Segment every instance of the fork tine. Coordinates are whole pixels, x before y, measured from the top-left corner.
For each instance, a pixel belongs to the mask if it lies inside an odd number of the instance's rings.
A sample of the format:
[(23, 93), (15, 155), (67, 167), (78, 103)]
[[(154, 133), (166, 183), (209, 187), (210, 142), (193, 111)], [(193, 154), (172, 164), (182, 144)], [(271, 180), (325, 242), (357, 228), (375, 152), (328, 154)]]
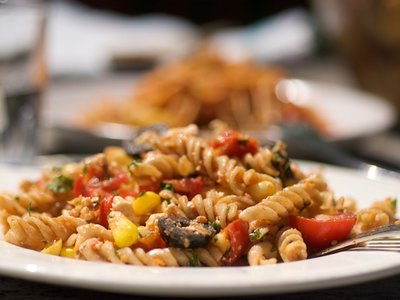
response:
[(311, 257), (317, 257), (335, 253), (342, 251), (348, 250), (355, 251), (363, 251), (367, 250), (372, 251), (385, 251), (400, 252), (400, 225), (389, 225), (387, 226), (381, 227), (371, 231), (363, 233), (353, 238), (343, 242), (331, 247), (325, 249), (310, 256)]
[(392, 248), (382, 247), (378, 248), (362, 247), (354, 247), (356, 248), (351, 248), (347, 250), (350, 251), (382, 251), (395, 252), (399, 252), (400, 254), (400, 248), (398, 247)]

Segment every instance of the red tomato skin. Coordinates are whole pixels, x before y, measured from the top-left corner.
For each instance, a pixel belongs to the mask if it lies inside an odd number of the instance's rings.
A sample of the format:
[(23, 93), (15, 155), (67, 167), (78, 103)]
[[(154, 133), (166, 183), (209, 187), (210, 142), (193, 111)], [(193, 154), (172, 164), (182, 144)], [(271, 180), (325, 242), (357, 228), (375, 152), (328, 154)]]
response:
[(101, 183), (101, 187), (104, 191), (111, 192), (118, 189), (122, 184), (130, 183), (129, 182), (129, 176), (125, 173), (122, 172), (107, 180), (105, 180)]
[(99, 224), (105, 227), (106, 228), (108, 228), (108, 215), (110, 212), (112, 207), (114, 196), (115, 195), (109, 194), (105, 195), (100, 201), (99, 214)]
[(330, 218), (326, 220), (320, 220), (313, 218), (307, 218), (299, 216), (289, 216), (289, 224), (300, 231), (306, 244), (312, 249), (322, 249), (331, 246), (333, 242), (340, 242), (347, 238), (353, 227), (356, 221), (356, 216), (352, 213), (344, 213), (333, 216), (327, 216)]
[(228, 251), (228, 256), (223, 258), (222, 263), (225, 265), (232, 265), (236, 263), (247, 250), (249, 246), (250, 242), (248, 230), (249, 230), (249, 226), (248, 222), (238, 219), (231, 223), (223, 230), (228, 236), (231, 246), (229, 253)]
[(157, 231), (158, 232), (154, 232), (150, 235), (140, 240), (134, 246), (134, 248), (141, 248), (147, 252), (153, 249), (155, 249), (166, 248), (167, 246), (166, 242), (163, 240), (159, 232)]
[(249, 137), (242, 137), (237, 131), (233, 130), (227, 130), (217, 137), (214, 141), (210, 142), (211, 147), (218, 149), (224, 154), (231, 157), (242, 157), (248, 153), (254, 154), (258, 152), (259, 147), (259, 143), (256, 139)]
[(204, 184), (202, 177), (198, 176), (200, 177), (192, 178), (186, 178), (178, 180), (176, 179), (171, 180), (167, 180), (164, 182), (172, 184), (173, 187), (175, 192), (179, 193), (179, 194), (188, 196), (189, 198), (193, 198), (195, 195), (200, 194), (203, 188)]
[(84, 179), (83, 175), (79, 175), (76, 179), (74, 183), (74, 185), (73, 192), (75, 197), (82, 196), (80, 195), (84, 196), (85, 192)]

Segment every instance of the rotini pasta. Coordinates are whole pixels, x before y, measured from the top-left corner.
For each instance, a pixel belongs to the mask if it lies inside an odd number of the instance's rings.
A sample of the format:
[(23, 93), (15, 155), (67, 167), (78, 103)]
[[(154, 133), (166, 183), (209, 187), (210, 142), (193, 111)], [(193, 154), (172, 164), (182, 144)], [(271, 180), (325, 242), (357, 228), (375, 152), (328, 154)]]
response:
[[(313, 252), (354, 234), (396, 222), (396, 199), (390, 197), (375, 203), (371, 207), (357, 210), (355, 199), (347, 197), (336, 198), (320, 173), (305, 174), (288, 158), (283, 143), (278, 143), (272, 147), (260, 147), (255, 139), (218, 125), (218, 133), (207, 140), (201, 137), (196, 126), (170, 129), (163, 134), (147, 132), (137, 138), (136, 143), (144, 143), (149, 149), (133, 156), (120, 147), (108, 147), (102, 153), (91, 156), (77, 163), (45, 169), (39, 179), (32, 182), (24, 181), (17, 193), (0, 193), (0, 216), (5, 241), (16, 245), (45, 253), (83, 260), (132, 265), (177, 267), (246, 265), (258, 266), (306, 259)], [(301, 226), (304, 222), (312, 223), (312, 230), (328, 226), (332, 220), (346, 224), (348, 231), (335, 238), (317, 238)]]

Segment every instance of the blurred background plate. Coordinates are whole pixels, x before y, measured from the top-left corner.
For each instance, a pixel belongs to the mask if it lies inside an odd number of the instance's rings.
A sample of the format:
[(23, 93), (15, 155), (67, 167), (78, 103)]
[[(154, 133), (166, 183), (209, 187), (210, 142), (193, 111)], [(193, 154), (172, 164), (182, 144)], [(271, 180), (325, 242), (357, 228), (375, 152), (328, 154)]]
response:
[[(105, 145), (114, 144), (119, 144), (122, 140), (131, 138), (133, 127), (124, 125), (106, 123), (89, 130), (81, 129), (78, 124), (78, 117), (82, 112), (89, 111), (90, 107), (100, 100), (111, 98), (115, 101), (126, 101), (134, 89), (135, 82), (139, 75), (126, 74), (110, 77), (106, 77), (99, 79), (75, 79), (56, 82), (47, 90), (43, 110), (43, 120), (44, 132), (42, 136), (43, 153), (49, 153), (60, 152), (64, 153), (93, 152), (101, 150)], [(316, 81), (296, 79), (284, 80), (283, 86), (293, 102), (313, 108), (326, 122), (330, 134), (325, 138), (330, 141), (344, 143), (383, 131), (391, 127), (395, 122), (396, 114), (391, 105), (381, 97), (337, 84)]]

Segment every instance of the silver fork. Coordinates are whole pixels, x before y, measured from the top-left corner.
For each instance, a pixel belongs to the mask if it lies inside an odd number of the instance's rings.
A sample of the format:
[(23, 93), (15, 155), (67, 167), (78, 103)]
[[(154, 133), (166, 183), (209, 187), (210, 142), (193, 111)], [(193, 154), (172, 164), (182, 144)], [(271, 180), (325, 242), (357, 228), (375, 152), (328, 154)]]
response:
[(310, 258), (318, 257), (343, 251), (347, 250), (354, 251), (381, 251), (400, 252), (400, 225), (392, 225), (384, 226), (361, 234), (355, 237), (335, 245), (313, 254)]

